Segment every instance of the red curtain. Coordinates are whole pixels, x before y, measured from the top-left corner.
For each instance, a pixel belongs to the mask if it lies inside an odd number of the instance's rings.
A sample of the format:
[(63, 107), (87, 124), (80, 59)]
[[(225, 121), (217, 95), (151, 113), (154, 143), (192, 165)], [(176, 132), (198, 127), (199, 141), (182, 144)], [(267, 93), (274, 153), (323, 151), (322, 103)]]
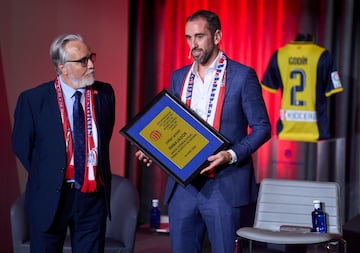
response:
[[(177, 1), (171, 0), (157, 1), (155, 8), (156, 14), (157, 38), (156, 58), (158, 70), (155, 76), (157, 78), (156, 85), (156, 90), (159, 91), (168, 87), (171, 73), (174, 70), (186, 64), (190, 64), (193, 59), (188, 59), (189, 49), (186, 43), (184, 32), (185, 20), (187, 16), (199, 9), (207, 9), (215, 12), (219, 15), (222, 25), (223, 38), (220, 47), (231, 58), (254, 68), (259, 76), (260, 82), (271, 55), (276, 49), (294, 39), (299, 31), (298, 30), (301, 8), (301, 0), (288, 1), (284, 0), (229, 0), (225, 1), (205, 0), (200, 1), (190, 0)], [(264, 91), (264, 95), (272, 123), (274, 124), (278, 117), (278, 111), (280, 100), (280, 94), (274, 95)], [(275, 127), (273, 127), (273, 133), (275, 133)]]

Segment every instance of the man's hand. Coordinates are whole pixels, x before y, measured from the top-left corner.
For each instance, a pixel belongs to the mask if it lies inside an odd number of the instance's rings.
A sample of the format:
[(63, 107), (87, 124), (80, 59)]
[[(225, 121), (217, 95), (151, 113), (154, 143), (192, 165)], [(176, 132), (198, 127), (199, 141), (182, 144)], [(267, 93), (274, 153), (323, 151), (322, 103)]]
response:
[(148, 167), (152, 164), (152, 160), (148, 157), (140, 150), (138, 150), (135, 154), (135, 155), (138, 160), (143, 162)]
[(208, 160), (210, 164), (199, 173), (202, 174), (208, 174), (214, 172), (216, 168), (217, 167), (221, 165), (226, 164), (230, 162), (232, 158), (230, 153), (226, 151), (221, 151), (216, 154), (209, 157), (208, 156)]

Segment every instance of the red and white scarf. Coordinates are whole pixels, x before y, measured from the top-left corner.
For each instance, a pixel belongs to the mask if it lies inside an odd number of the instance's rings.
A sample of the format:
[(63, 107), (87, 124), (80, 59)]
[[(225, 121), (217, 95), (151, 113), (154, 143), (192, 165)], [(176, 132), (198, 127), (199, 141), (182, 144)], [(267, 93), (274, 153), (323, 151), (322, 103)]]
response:
[[(211, 91), (208, 104), (207, 114), (205, 120), (211, 125), (219, 132), (223, 103), (224, 103), (226, 80), (226, 69), (227, 61), (226, 57), (223, 52), (220, 52), (220, 56), (216, 66), (216, 70), (214, 78), (212, 84)], [(187, 74), (185, 78), (182, 86), (180, 95), (183, 102), (190, 108), (191, 102), (195, 75), (194, 70), (196, 65), (195, 61)]]
[[(85, 88), (85, 99), (84, 108), (86, 124), (85, 123), (86, 139), (86, 160), (84, 178), (83, 184), (81, 188), (81, 192), (95, 192), (97, 184), (96, 179), (98, 159), (98, 143), (95, 113), (94, 106), (94, 92), (91, 86)], [(74, 179), (74, 159), (72, 131), (70, 126), (66, 108), (62, 90), (59, 79), (59, 77), (57, 77), (54, 83), (56, 91), (58, 104), (60, 110), (61, 116), (66, 147), (67, 157), (67, 162), (65, 175), (65, 179)]]

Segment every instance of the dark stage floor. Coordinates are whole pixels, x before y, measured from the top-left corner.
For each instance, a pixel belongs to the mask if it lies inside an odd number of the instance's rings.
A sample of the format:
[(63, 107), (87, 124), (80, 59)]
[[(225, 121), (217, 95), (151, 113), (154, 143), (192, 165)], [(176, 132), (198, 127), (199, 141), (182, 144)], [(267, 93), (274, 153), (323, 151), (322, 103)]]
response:
[[(151, 231), (146, 228), (139, 228), (137, 232), (135, 244), (135, 253), (171, 253), (169, 235), (165, 233), (159, 233)], [(267, 246), (262, 244), (255, 244), (253, 247), (253, 253), (278, 253), (285, 252), (283, 245), (271, 245)], [(307, 253), (327, 253), (326, 249), (321, 246), (317, 245), (318, 246), (312, 246), (308, 247)], [(211, 253), (210, 246), (205, 241), (204, 248), (202, 253)], [(245, 247), (242, 253), (248, 253), (249, 251), (247, 247)], [(336, 247), (332, 252), (338, 252)]]

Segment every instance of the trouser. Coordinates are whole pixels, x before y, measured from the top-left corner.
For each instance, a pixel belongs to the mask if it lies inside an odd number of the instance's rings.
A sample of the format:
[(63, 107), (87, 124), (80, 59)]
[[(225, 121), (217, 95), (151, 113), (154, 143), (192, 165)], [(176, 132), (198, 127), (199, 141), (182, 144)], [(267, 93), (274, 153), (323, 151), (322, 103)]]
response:
[(205, 233), (207, 231), (213, 253), (234, 253), (235, 249), (236, 231), (240, 226), (243, 207), (233, 207), (226, 202), (221, 193), (216, 179), (208, 179), (199, 190), (191, 184), (184, 188), (178, 185), (175, 190), (169, 204), (170, 237), (171, 241), (172, 253), (200, 253)]
[(54, 222), (48, 231), (41, 231), (36, 224), (29, 221), (30, 235), (30, 248), (32, 253), (62, 253), (64, 241), (66, 237), (69, 228), (71, 243), (73, 253), (100, 253), (104, 251), (106, 220), (107, 215), (104, 195), (104, 191), (101, 187), (98, 192), (92, 193), (82, 193), (74, 188), (72, 184), (64, 183), (61, 194), (60, 202)]

